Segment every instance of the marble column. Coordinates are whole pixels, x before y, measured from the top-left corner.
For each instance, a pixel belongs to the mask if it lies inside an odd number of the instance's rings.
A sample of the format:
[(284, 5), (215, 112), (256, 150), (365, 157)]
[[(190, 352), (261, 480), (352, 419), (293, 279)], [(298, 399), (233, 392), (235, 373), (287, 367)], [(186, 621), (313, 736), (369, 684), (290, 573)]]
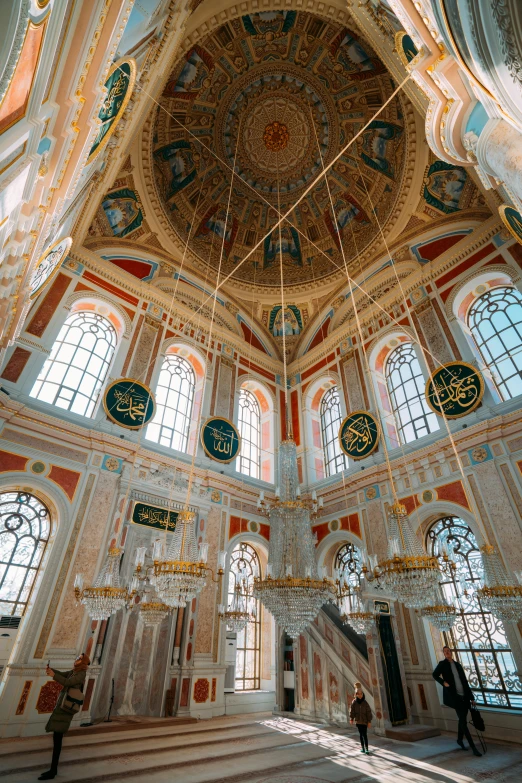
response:
[(501, 119), (490, 119), (486, 124), (477, 141), (475, 154), (478, 162), (484, 170), (496, 179), (505, 183), (510, 191), (522, 202), (522, 134), (506, 121)]

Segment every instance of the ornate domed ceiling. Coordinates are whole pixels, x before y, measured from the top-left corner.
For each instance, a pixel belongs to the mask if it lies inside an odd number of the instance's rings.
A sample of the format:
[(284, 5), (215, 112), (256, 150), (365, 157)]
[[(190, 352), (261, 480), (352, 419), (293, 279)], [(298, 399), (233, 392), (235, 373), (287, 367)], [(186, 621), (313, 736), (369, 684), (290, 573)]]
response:
[[(403, 184), (405, 159), (411, 146), (411, 130), (407, 129), (401, 100), (394, 98), (333, 167), (329, 180), (335, 213), (334, 219), (324, 178), (307, 194), (280, 230), (269, 232), (276, 222), (276, 209), (286, 213), (322, 170), (371, 118), (394, 90), (394, 83), (376, 54), (351, 30), (303, 12), (273, 11), (240, 17), (211, 32), (177, 62), (164, 88), (160, 106), (155, 110), (148, 165), (154, 169), (149, 181), (149, 194), (168, 233), (183, 248), (188, 236), (193, 262), (202, 269), (221, 266), (221, 276), (231, 273), (239, 285), (277, 286), (280, 282), (279, 252), (282, 245), (285, 284), (292, 285), (322, 280), (345, 268), (340, 250), (341, 242), (349, 260), (365, 250), (379, 236), (381, 227), (393, 224), (398, 216), (397, 203)], [(233, 169), (235, 173), (231, 196), (230, 183)]]

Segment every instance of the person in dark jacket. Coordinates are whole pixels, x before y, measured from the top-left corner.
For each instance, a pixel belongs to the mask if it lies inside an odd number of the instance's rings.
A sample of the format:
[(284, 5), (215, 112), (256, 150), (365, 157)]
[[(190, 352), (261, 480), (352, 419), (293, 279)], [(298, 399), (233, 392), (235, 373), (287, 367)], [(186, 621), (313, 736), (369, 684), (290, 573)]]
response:
[(366, 701), (364, 693), (362, 689), (361, 683), (357, 682), (354, 686), (355, 690), (355, 695), (350, 707), (350, 724), (355, 723), (359, 732), (362, 753), (369, 754), (368, 743), (367, 729), (371, 727), (372, 713), (370, 706)]
[(463, 668), (459, 662), (453, 659), (452, 650), (446, 645), (443, 649), (444, 659), (440, 661), (432, 674), (433, 678), (443, 687), (443, 704), (456, 710), (458, 721), (458, 737), (457, 742), (461, 749), (466, 750), (463, 740), (465, 736), (474, 755), (479, 756), (483, 755), (477, 749), (470, 734), (467, 722), (467, 716), (470, 705), (474, 703), (475, 699)]
[(87, 669), (90, 664), (90, 659), (84, 652), (75, 659), (73, 670), (62, 672), (47, 667), (46, 674), (63, 686), (52, 714), (45, 728), (46, 732), (53, 732), (53, 749), (52, 760), (50, 769), (39, 776), (38, 780), (50, 780), (56, 778), (58, 765), (64, 734), (68, 731), (74, 714), (63, 709), (62, 704), (69, 688), (77, 688), (83, 690)]

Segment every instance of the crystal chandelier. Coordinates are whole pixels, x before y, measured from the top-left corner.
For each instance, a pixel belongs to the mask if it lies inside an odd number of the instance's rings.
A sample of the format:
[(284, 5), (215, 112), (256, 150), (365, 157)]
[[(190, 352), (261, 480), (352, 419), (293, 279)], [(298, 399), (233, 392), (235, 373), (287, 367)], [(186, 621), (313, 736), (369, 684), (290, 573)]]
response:
[(88, 613), (92, 620), (102, 621), (107, 619), (122, 608), (126, 606), (129, 595), (127, 589), (120, 584), (119, 571), (121, 549), (117, 548), (111, 548), (97, 578), (92, 586), (83, 587), (83, 577), (81, 573), (76, 574), (74, 589), (77, 601), (85, 605)]
[(427, 555), (424, 549), (411, 528), (405, 507), (397, 502), (391, 508), (389, 514), (389, 534), (388, 557), (379, 563), (374, 571), (373, 576), (385, 591), (409, 608), (422, 608), (434, 593), (440, 581), (441, 571), (437, 557)]
[(148, 625), (155, 626), (160, 624), (170, 611), (170, 607), (159, 601), (152, 600), (150, 601), (144, 601), (139, 604), (140, 619), (144, 625)]
[(444, 595), (441, 586), (438, 585), (432, 595), (430, 604), (422, 607), (422, 615), (426, 617), (432, 625), (442, 632), (449, 632), (452, 628), (457, 618), (457, 610), (453, 605), (449, 604)]
[(187, 509), (179, 513), (172, 540), (166, 552), (164, 543), (159, 540), (155, 542), (153, 557), (154, 561), (154, 585), (161, 601), (169, 607), (179, 608), (184, 606), (200, 593), (206, 583), (208, 569), (206, 565), (208, 550), (208, 544), (201, 544), (198, 551), (194, 525), (195, 513)]
[(231, 602), (225, 611), (224, 605), (218, 606), (218, 614), (224, 621), (228, 629), (238, 633), (244, 629), (249, 621), (255, 619), (256, 615), (255, 602), (251, 613), (248, 609), (249, 599), (251, 596), (246, 580), (240, 580), (235, 586)]
[(372, 630), (375, 624), (375, 617), (374, 613), (368, 610), (368, 602), (363, 597), (362, 588), (351, 584), (339, 582), (338, 603), (342, 621), (349, 624), (358, 634), (365, 635)]
[(254, 577), (254, 594), (272, 614), (279, 625), (295, 640), (314, 619), (326, 602), (335, 600), (335, 586), (329, 579), (319, 577), (315, 556), (315, 540), (311, 528), (311, 519), (318, 513), (315, 497), (310, 504), (300, 499), (296, 447), (294, 440), (290, 438), (281, 443), (279, 454), (279, 473), (281, 481), (281, 489), (276, 491), (276, 502), (268, 509), (262, 495), (257, 506), (270, 520), (270, 546), (266, 578)]
[(487, 544), (481, 547), (481, 553), (484, 572), (483, 579), (483, 586), (476, 591), (482, 606), (503, 622), (515, 623), (522, 619), (522, 584), (514, 584), (514, 580), (509, 575), (499, 555), (491, 545)]

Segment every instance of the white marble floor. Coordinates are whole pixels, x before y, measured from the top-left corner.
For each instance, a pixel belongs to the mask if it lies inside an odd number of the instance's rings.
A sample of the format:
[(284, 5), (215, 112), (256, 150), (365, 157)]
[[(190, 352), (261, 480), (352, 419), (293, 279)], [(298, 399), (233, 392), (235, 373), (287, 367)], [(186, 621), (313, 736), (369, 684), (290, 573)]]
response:
[[(371, 756), (361, 755), (357, 732), (351, 729), (334, 729), (265, 714), (224, 717), (182, 726), (150, 726), (140, 729), (76, 736), (72, 731), (65, 738), (57, 783), (100, 783), (104, 781), (148, 783), (399, 783), (518, 783), (522, 780), (522, 746), (491, 744), (486, 755), (481, 759), (460, 750), (451, 736), (441, 736), (415, 743), (400, 742), (370, 735)], [(12, 783), (28, 783), (49, 767), (51, 744), (50, 737), (32, 738), (0, 741), (0, 777)]]

